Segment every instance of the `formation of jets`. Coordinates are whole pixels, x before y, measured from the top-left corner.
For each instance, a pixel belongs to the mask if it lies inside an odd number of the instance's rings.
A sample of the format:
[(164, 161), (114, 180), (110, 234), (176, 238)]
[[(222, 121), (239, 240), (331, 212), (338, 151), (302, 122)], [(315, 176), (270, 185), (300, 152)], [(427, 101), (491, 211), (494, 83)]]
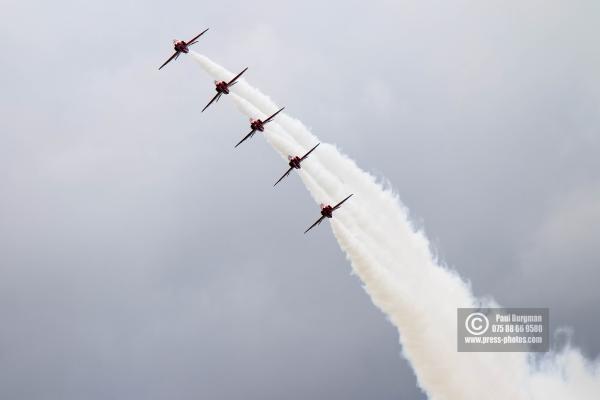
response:
[[(249, 69), (247, 67), (229, 81), (215, 81), (215, 86), (216, 94), (202, 110), (203, 112), (213, 103), (218, 101), (222, 95), (230, 94), (230, 88), (236, 84), (241, 76)], [(237, 148), (242, 143), (253, 136), (257, 131), (264, 132), (266, 124), (270, 123), (286, 107), (283, 107), (270, 116), (263, 120), (259, 118), (255, 119), (250, 118), (250, 125), (251, 131), (238, 142), (235, 146)], [(197, 42), (198, 40), (208, 29), (206, 29), (187, 42), (182, 40), (173, 40), (173, 44), (175, 52), (170, 58), (159, 67), (159, 70), (173, 60), (178, 58), (181, 53), (189, 54), (189, 47)], [(289, 165), (289, 169), (275, 182), (274, 187), (292, 172), (293, 169), (301, 169), (301, 163), (321, 144), (319, 143), (302, 156), (288, 156)], [(327, 205), (321, 204), (321, 217), (307, 229), (304, 233), (306, 233), (319, 224), (326, 218), (333, 218), (333, 212), (341, 207), (353, 194), (351, 194), (335, 205)]]

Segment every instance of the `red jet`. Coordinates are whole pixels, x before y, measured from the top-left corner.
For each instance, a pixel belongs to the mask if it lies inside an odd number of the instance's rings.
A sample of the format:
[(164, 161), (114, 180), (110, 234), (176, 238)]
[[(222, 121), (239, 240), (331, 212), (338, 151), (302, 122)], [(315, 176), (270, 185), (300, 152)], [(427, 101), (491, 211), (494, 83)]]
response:
[(284, 175), (276, 182), (275, 182), (274, 186), (278, 184), (282, 179), (289, 175), (292, 170), (295, 169), (300, 169), (301, 167), (301, 162), (305, 160), (319, 145), (320, 143), (315, 146), (303, 156), (302, 157), (294, 156), (296, 157), (288, 156), (289, 164), (288, 164), (290, 167)]
[(351, 197), (354, 195), (352, 194), (351, 194), (343, 200), (341, 202), (334, 206), (326, 205), (321, 204), (321, 214), (322, 216), (312, 225), (303, 233), (306, 233), (314, 227), (318, 225), (326, 218), (332, 218), (332, 214), (334, 210), (336, 210), (341, 207), (342, 204)]
[(272, 115), (263, 121), (259, 119), (254, 120), (250, 119), (251, 123), (250, 124), (251, 129), (252, 129), (250, 133), (246, 135), (243, 139), (234, 146), (236, 148), (243, 142), (247, 139), (252, 137), (255, 133), (257, 130), (261, 132), (264, 132), (264, 125), (272, 121), (276, 115), (286, 108), (284, 107), (283, 107)]
[(208, 108), (213, 102), (218, 101), (222, 94), (229, 94), (230, 92), (229, 88), (237, 83), (237, 79), (249, 68), (245, 68), (245, 69), (232, 79), (228, 82), (222, 81), (215, 81), (215, 89), (217, 93), (211, 100), (202, 110), (202, 112)]
[(173, 40), (174, 48), (175, 52), (164, 64), (159, 67), (159, 70), (163, 68), (167, 64), (174, 59), (177, 59), (181, 53), (189, 53), (189, 46), (190, 46), (196, 43), (198, 38), (205, 33), (209, 29), (206, 29), (194, 38), (187, 42), (180, 40)]

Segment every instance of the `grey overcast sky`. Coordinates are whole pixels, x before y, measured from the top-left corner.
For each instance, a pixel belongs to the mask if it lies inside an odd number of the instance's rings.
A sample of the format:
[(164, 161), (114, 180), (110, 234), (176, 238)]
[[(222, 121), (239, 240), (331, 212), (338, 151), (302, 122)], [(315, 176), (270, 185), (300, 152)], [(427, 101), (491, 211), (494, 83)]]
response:
[(5, 399), (383, 399), (422, 398), (409, 365), (401, 356), (396, 331), (368, 299), (325, 224), (307, 236), (301, 234), (318, 210), (295, 175), (273, 190), (272, 183), (285, 165), (259, 136), (234, 151), (233, 146), (248, 127), (227, 98), (201, 115), (200, 111), (213, 92), (211, 81), (189, 57), (182, 57), (159, 72), (157, 68), (171, 53), (172, 38), (188, 39), (207, 26), (210, 30), (195, 48), (233, 71), (248, 65), (247, 79), (284, 106), (325, 141), (336, 143), (365, 169), (389, 180), (431, 239), (439, 256), (470, 282), (476, 295), (492, 296), (506, 306), (550, 308), (552, 325), (573, 327), (572, 341), (590, 357), (600, 354), (599, 304), (600, 256), (600, 2), (594, 1), (275, 1), (16, 1), (0, 1), (0, 398)]

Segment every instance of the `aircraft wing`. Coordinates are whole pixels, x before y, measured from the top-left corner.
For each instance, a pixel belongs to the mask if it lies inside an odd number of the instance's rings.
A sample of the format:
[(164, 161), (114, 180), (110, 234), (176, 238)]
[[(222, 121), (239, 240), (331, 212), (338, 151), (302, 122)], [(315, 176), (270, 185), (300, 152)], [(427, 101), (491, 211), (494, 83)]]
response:
[(279, 113), (285, 109), (285, 107), (282, 108), (266, 119), (263, 123), (264, 124), (265, 124), (269, 122)]
[(290, 173), (293, 169), (293, 167), (290, 167), (285, 174), (281, 176), (277, 182), (275, 182), (274, 186), (275, 186), (284, 178), (290, 174)]
[(171, 61), (179, 55), (179, 52), (175, 52), (170, 58), (159, 67), (159, 71), (161, 69)]
[(186, 45), (189, 46), (195, 43), (197, 42), (195, 41), (207, 31), (209, 30), (208, 28), (202, 32), (192, 39), (187, 42)]
[(219, 92), (219, 93), (216, 94), (211, 100), (202, 110), (202, 112), (208, 108), (212, 103), (219, 99), (219, 97), (223, 94)]
[(314, 227), (320, 224), (325, 217), (323, 216), (322, 216), (314, 223), (304, 232), (305, 234)]
[(256, 131), (257, 130), (253, 130), (249, 133), (237, 143), (234, 147), (236, 148), (243, 142), (249, 138), (253, 136), (253, 135)]
[(301, 160), (302, 161), (308, 157), (320, 144), (319, 142), (316, 146), (315, 146), (302, 157)]
[(247, 67), (242, 71), (240, 73), (227, 83), (228, 87), (229, 86), (233, 85), (238, 78), (249, 68)]
[(351, 197), (354, 195), (352, 194), (350, 194), (350, 195), (340, 202), (335, 206), (333, 208), (333, 210), (335, 210), (342, 206), (341, 205)]

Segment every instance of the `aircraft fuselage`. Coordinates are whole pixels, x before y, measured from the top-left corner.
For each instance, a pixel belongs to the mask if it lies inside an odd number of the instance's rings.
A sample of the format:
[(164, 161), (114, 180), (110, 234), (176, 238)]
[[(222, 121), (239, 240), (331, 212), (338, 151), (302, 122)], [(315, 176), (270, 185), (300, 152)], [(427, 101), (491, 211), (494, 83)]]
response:
[(186, 43), (186, 42), (179, 40), (174, 40), (174, 50), (178, 52), (182, 52), (187, 54), (189, 51), (189, 49)]
[(228, 82), (221, 81), (216, 83), (216, 87), (215, 90), (220, 93), (229, 94), (229, 89), (227, 83)]
[(321, 209), (321, 215), (328, 218), (332, 218), (333, 209), (334, 208), (328, 205)]
[(264, 123), (259, 119), (258, 119), (251, 122), (251, 129), (261, 131), (259, 132), (264, 132)]
[(291, 158), (289, 162), (289, 166), (296, 169), (300, 169), (301, 167), (300, 165), (301, 161), (300, 157), (296, 156), (296, 157)]

